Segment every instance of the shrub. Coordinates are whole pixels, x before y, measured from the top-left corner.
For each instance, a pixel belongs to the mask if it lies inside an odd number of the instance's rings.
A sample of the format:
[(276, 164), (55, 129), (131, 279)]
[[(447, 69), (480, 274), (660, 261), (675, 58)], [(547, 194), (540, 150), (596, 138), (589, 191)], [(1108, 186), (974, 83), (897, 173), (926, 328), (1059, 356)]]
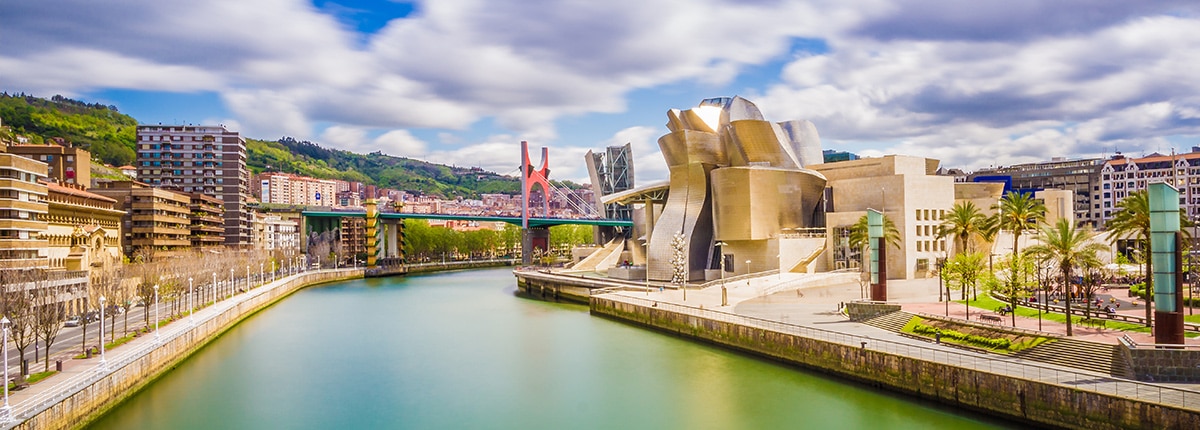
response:
[(922, 324), (917, 324), (912, 330), (914, 333), (926, 335), (935, 335), (940, 331), (943, 338), (951, 339), (992, 349), (1006, 349), (1010, 347), (1011, 341), (1006, 338), (992, 338), (976, 335), (970, 335), (953, 330), (941, 330), (937, 328)]

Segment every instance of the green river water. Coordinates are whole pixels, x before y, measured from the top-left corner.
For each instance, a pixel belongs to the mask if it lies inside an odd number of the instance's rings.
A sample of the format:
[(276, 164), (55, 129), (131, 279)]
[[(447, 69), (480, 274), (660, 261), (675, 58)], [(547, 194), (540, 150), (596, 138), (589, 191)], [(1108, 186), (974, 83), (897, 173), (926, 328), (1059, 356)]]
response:
[(921, 402), (803, 370), (589, 315), (585, 306), (545, 302), (515, 297), (515, 278), (507, 268), (343, 282), (305, 289), (247, 320), (90, 426), (97, 429), (764, 429), (795, 428), (828, 429), (917, 429), (1004, 428), (1016, 425)]

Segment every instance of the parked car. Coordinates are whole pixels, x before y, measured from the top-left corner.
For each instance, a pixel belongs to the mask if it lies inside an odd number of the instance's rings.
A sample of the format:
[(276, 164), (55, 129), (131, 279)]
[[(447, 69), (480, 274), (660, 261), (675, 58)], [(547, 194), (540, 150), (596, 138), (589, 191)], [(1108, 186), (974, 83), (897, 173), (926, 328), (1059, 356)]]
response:
[(77, 316), (71, 316), (65, 321), (64, 326), (67, 327), (78, 327), (81, 323), (81, 317)]

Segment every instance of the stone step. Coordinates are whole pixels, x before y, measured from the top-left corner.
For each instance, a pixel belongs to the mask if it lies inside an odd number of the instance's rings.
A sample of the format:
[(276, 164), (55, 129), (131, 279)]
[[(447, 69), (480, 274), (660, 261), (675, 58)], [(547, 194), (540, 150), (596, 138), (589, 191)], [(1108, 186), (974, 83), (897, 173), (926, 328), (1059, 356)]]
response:
[(865, 320), (862, 323), (885, 330), (895, 332), (900, 332), (903, 328), (912, 318), (913, 314), (902, 311), (897, 311)]
[(1044, 344), (1013, 354), (1013, 358), (1018, 358), (1122, 377), (1126, 374), (1128, 366), (1123, 363), (1115, 363), (1114, 358), (1120, 355), (1113, 345), (1067, 338), (1061, 338), (1053, 342)]

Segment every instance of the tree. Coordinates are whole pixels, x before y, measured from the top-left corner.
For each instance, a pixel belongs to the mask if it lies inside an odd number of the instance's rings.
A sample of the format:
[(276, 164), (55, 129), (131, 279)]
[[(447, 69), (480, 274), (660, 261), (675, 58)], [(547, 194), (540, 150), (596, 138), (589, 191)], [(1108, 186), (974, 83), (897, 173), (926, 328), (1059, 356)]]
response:
[(981, 274), (984, 270), (986, 264), (986, 260), (983, 253), (971, 252), (973, 253), (961, 253), (957, 254), (945, 263), (944, 276), (952, 285), (957, 284), (957, 288), (962, 288), (961, 299), (967, 300), (968, 292), (975, 290)]
[(1077, 229), (1066, 219), (1059, 219), (1055, 226), (1045, 226), (1040, 230), (1038, 239), (1040, 244), (1029, 248), (1028, 252), (1040, 259), (1051, 263), (1057, 267), (1061, 275), (1064, 288), (1067, 297), (1066, 304), (1067, 336), (1072, 336), (1071, 305), (1072, 292), (1070, 278), (1073, 269), (1099, 263), (1097, 253), (1108, 249), (1103, 244), (1092, 242), (1092, 233), (1085, 229)]
[[(869, 245), (868, 220), (867, 215), (862, 215), (850, 229), (849, 242), (850, 246), (857, 249), (866, 249)], [(894, 222), (885, 213), (883, 216), (883, 236), (885, 243), (899, 249), (901, 241), (901, 235)]]
[(44, 356), (44, 371), (49, 371), (50, 350), (61, 328), (65, 316), (64, 305), (57, 300), (57, 287), (51, 287), (49, 281), (47, 273), (42, 272), (36, 282), (37, 286), (34, 291), (34, 300), (33, 307), (35, 334), (44, 344), (46, 352)]
[[(1115, 247), (1117, 241), (1127, 238), (1132, 238), (1140, 249), (1149, 250), (1150, 224), (1150, 213), (1148, 191), (1140, 190), (1129, 194), (1122, 201), (1118, 202), (1113, 218), (1106, 223), (1106, 228), (1111, 232), (1109, 239)], [(1144, 299), (1146, 304), (1146, 326), (1151, 327), (1153, 287), (1151, 272), (1152, 268), (1151, 261), (1147, 253), (1143, 258), (1145, 281), (1146, 286)], [(1191, 226), (1185, 212), (1181, 208), (1180, 213), (1180, 226)], [(1189, 236), (1188, 229), (1181, 229), (1184, 236)]]
[(1012, 231), (1013, 237), (1013, 256), (1019, 255), (1018, 242), (1023, 232), (1034, 229), (1045, 220), (1045, 207), (1042, 201), (1034, 198), (1031, 193), (1020, 193), (1009, 191), (993, 209), (997, 209), (998, 227)]
[(956, 253), (966, 252), (970, 253), (974, 251), (972, 236), (982, 236), (987, 219), (973, 202), (968, 201), (955, 204), (939, 226), (937, 237), (942, 238), (949, 236), (954, 236)]
[[(1008, 298), (1010, 308), (1016, 310), (1018, 302), (1022, 301), (1030, 297), (1030, 286), (1035, 285), (1036, 275), (1036, 263), (1027, 251), (1014, 255), (1010, 255), (1008, 259), (1002, 261), (1001, 265), (1006, 268), (1003, 280), (992, 273), (994, 284), (987, 289), (998, 292)], [(1015, 328), (1015, 312), (1012, 318), (1012, 323)]]
[(21, 362), (25, 363), (25, 351), (36, 339), (34, 328), (33, 300), (30, 295), (30, 290), (36, 279), (36, 272), (31, 269), (20, 269), (16, 270), (0, 270), (0, 282), (3, 286), (3, 306), (4, 314), (10, 319), (10, 336), (16, 349)]

